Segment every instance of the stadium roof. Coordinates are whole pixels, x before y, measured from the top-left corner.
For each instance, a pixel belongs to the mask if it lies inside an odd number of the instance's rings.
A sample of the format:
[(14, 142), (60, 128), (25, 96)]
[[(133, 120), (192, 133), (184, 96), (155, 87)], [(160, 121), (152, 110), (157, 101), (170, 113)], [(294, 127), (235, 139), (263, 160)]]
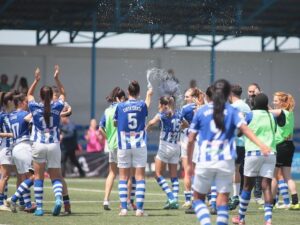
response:
[[(214, 82), (216, 57), (214, 48), (224, 40), (242, 36), (253, 36), (262, 37), (261, 47), (263, 52), (269, 44), (274, 44), (274, 51), (282, 50), (282, 46), (292, 37), (300, 38), (300, 0), (294, 0), (0, 0), (0, 29), (19, 30), (36, 30), (36, 44), (40, 45), (45, 39), (48, 45), (52, 45), (56, 37), (62, 32), (69, 32), (69, 43), (76, 43), (78, 34), (85, 31), (94, 33), (89, 43), (92, 43), (91, 88), (91, 118), (95, 118), (96, 62), (96, 43), (103, 38), (116, 34), (131, 33), (150, 34), (150, 48), (154, 47), (162, 39), (162, 47), (166, 48), (176, 35), (186, 35), (185, 46), (195, 46), (195, 38), (207, 43), (201, 46), (211, 46), (211, 82)], [(204, 39), (201, 35), (211, 35), (211, 40)]]
[(99, 32), (163, 34), (207, 35), (211, 35), (213, 31), (217, 35), (254, 36), (281, 36), (288, 37), (292, 36), (296, 37), (300, 36), (300, 0), (101, 0), (15, 0), (2, 0), (0, 6), (0, 29), (13, 29), (45, 31), (66, 31), (73, 35), (81, 31), (92, 31), (95, 29)]

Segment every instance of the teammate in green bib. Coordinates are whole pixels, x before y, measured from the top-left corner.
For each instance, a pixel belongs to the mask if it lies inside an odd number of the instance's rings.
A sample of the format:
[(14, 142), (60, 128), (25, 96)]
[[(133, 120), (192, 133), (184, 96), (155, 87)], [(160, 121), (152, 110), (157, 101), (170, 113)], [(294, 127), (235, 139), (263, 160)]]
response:
[(117, 137), (117, 129), (114, 125), (114, 119), (113, 119), (116, 109), (118, 103), (125, 100), (125, 92), (119, 87), (115, 87), (107, 98), (107, 100), (111, 105), (105, 110), (104, 114), (101, 119), (100, 124), (100, 131), (106, 138), (107, 142), (107, 146), (109, 153), (109, 173), (106, 180), (105, 187), (105, 192), (103, 204), (104, 210), (111, 210), (109, 207), (109, 199), (111, 191), (113, 186), (114, 180), (117, 174), (118, 169), (117, 166), (117, 150), (118, 146)]

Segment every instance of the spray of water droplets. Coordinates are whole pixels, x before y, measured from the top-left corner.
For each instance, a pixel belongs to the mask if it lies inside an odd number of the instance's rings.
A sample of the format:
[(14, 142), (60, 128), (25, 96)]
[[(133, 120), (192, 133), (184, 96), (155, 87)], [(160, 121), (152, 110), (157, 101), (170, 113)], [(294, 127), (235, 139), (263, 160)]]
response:
[[(152, 68), (148, 70), (147, 71), (146, 75), (147, 81), (147, 87), (149, 88), (158, 89), (159, 95), (162, 96), (171, 96), (175, 97), (176, 103), (176, 108), (180, 108), (183, 104), (183, 96), (181, 90), (180, 85), (177, 79), (174, 75), (174, 74), (170, 73), (163, 69), (156, 68)], [(158, 83), (158, 87), (154, 86), (155, 83)], [(157, 81), (159, 82), (154, 82)]]

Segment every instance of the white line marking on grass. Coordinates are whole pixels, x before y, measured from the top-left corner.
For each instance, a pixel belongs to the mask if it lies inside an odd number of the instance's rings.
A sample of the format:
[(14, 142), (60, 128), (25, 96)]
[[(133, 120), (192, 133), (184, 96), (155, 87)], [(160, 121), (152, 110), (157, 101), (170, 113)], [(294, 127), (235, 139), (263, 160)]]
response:
[[(77, 201), (71, 200), (71, 204), (77, 203), (75, 204), (90, 203), (103, 203), (103, 201), (91, 201), (81, 200), (83, 201), (75, 200)], [(165, 200), (166, 201), (158, 200), (148, 200), (143, 202), (148, 203), (163, 203), (161, 202), (165, 203), (167, 201)], [(110, 203), (118, 203), (121, 201), (117, 200), (110, 200)], [(42, 201), (45, 203), (53, 203), (56, 201)]]

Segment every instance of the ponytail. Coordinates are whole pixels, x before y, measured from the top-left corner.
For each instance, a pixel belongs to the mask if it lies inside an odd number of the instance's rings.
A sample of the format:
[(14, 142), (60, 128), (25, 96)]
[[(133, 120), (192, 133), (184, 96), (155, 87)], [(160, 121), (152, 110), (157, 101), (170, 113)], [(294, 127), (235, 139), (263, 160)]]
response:
[(217, 81), (213, 84), (213, 92), (212, 96), (213, 106), (213, 118), (217, 128), (221, 130), (221, 131), (225, 131), (224, 119), (224, 115), (225, 103), (227, 102), (230, 92), (230, 85), (228, 81), (222, 79)]
[(41, 98), (44, 102), (44, 118), (46, 125), (47, 129), (50, 125), (51, 107), (51, 103), (53, 96), (53, 92), (51, 88), (52, 87), (47, 86), (43, 86), (40, 91), (40, 94)]
[(282, 92), (275, 92), (274, 96), (277, 96), (282, 105), (282, 108), (288, 111), (293, 111), (295, 106), (295, 101), (292, 95), (288, 93)]

